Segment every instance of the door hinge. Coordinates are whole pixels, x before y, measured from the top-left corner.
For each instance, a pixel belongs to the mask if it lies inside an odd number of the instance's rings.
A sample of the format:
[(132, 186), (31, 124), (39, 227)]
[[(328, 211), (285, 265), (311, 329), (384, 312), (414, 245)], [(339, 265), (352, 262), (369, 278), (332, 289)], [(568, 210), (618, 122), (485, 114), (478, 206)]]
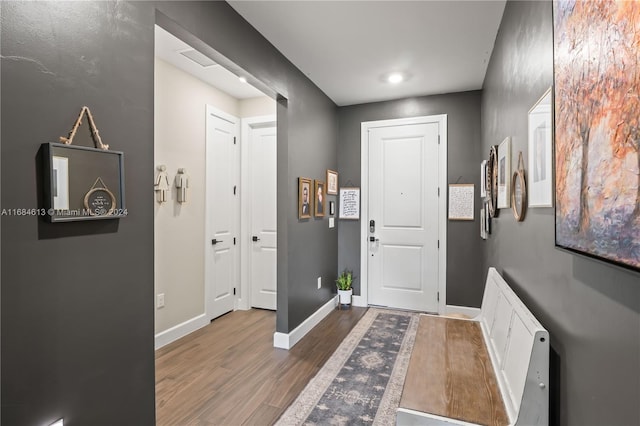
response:
[(236, 144), (236, 138), (234, 135), (233, 142), (235, 146)]
[(438, 144), (440, 144), (440, 135), (438, 135)]
[(237, 186), (234, 185), (233, 190), (233, 194), (236, 195)]
[(439, 292), (437, 292), (437, 301), (439, 302), (440, 301)]
[(440, 188), (439, 187), (437, 188), (438, 198), (440, 195)]
[(236, 289), (234, 286), (233, 291), (233, 295), (236, 295)]
[(233, 244), (236, 245), (236, 239), (234, 236), (233, 240)]
[(437, 246), (438, 250), (440, 246), (439, 244), (439, 240), (437, 240)]

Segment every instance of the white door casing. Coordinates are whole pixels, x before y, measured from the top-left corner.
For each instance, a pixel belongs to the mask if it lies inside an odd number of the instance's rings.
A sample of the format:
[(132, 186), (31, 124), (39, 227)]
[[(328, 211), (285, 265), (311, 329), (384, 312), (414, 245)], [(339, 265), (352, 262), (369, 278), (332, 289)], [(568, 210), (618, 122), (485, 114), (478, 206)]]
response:
[(207, 105), (206, 110), (206, 184), (205, 243), (205, 308), (208, 319), (212, 319), (233, 310), (235, 306), (238, 274), (238, 252), (236, 243), (239, 211), (239, 200), (237, 193), (239, 155), (237, 141), (239, 130), (239, 119)]
[(277, 151), (276, 116), (262, 116), (242, 120), (242, 154), (243, 158), (242, 185), (246, 190), (242, 192), (242, 244), (243, 248), (242, 265), (242, 295), (240, 305), (244, 310), (253, 307), (276, 310), (277, 270), (277, 258)]
[[(361, 272), (361, 295), (354, 300), (354, 304), (363, 305), (373, 304), (429, 312), (444, 312), (446, 292), (446, 200), (447, 160), (446, 115), (377, 121), (362, 123), (362, 163)], [(375, 220), (375, 232), (369, 232), (370, 220)]]

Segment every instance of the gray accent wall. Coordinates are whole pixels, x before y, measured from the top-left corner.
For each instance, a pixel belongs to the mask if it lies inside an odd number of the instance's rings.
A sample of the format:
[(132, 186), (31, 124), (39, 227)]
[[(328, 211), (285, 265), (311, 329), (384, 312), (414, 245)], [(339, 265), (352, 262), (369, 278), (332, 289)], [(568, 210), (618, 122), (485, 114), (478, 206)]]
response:
[[(479, 194), (481, 150), (480, 131), (480, 113), (481, 91), (466, 92), (414, 98), (344, 107), (339, 108), (339, 135), (338, 158), (339, 184), (343, 186), (361, 186), (361, 123), (369, 121), (447, 114), (448, 126), (448, 183), (475, 183), (476, 211), (481, 207)], [(447, 221), (447, 288), (446, 303), (450, 305), (471, 306), (480, 307), (483, 289), (481, 252), (483, 244), (479, 236), (479, 212), (475, 212), (475, 221)], [(361, 239), (368, 236), (360, 236), (360, 221), (339, 220), (339, 270), (346, 268), (353, 269), (359, 276)], [(360, 294), (360, 280), (354, 284), (354, 294)], [(447, 197), (447, 188), (441, 188), (441, 196)]]
[[(1, 301), (2, 425), (47, 425), (64, 416), (70, 425), (154, 424), (153, 249), (153, 103), (153, 13), (134, 3), (80, 2), (67, 3), (3, 2), (1, 28), (1, 70), (2, 98), (1, 137), (2, 209), (42, 208), (39, 145), (67, 135), (84, 104), (91, 109), (103, 141), (113, 150), (124, 151), (126, 204), (130, 215), (123, 219), (50, 224), (35, 216), (2, 216)], [(90, 144), (86, 123), (80, 128), (74, 144)]]
[[(325, 180), (326, 169), (336, 168), (337, 142), (337, 106), (225, 2), (159, 2), (157, 6), (158, 23), (173, 34), (214, 57), (217, 61), (247, 73), (250, 81), (261, 83), (264, 91), (279, 99), (277, 112), (278, 120), (278, 242), (277, 272), (278, 276), (277, 332), (289, 333), (331, 298), (337, 267), (337, 228), (328, 229), (328, 218), (301, 220), (297, 219), (298, 187), (298, 176)], [(317, 289), (317, 277), (322, 277), (322, 289)]]
[[(640, 274), (592, 259), (563, 251), (554, 247), (554, 210), (550, 208), (536, 208), (527, 210), (525, 221), (517, 224), (510, 210), (504, 210), (493, 222), (493, 232), (486, 244), (483, 272), (490, 266), (495, 266), (550, 333), (552, 351), (551, 360), (551, 424), (590, 426), (610, 425), (627, 426), (640, 425)], [(484, 83), (482, 103), (482, 152), (488, 156), (490, 145), (497, 144), (508, 136), (512, 137), (512, 161), (516, 161), (519, 150), (527, 160), (527, 112), (553, 82), (552, 2), (508, 1)]]
[[(1, 19), (2, 87), (1, 147), (2, 209), (41, 207), (41, 181), (38, 152), (41, 144), (67, 134), (83, 104), (91, 108), (104, 143), (125, 153), (125, 187), (129, 217), (118, 220), (49, 224), (36, 217), (2, 216), (1, 309), (2, 425), (47, 425), (63, 416), (67, 425), (150, 425), (155, 424), (153, 250), (153, 96), (154, 24), (158, 22), (208, 53), (222, 55), (249, 73), (250, 80), (261, 81), (266, 91), (278, 99), (278, 298), (277, 331), (289, 332), (331, 298), (337, 267), (337, 229), (329, 229), (327, 219), (297, 220), (297, 176), (324, 179), (326, 168), (337, 169), (337, 107), (225, 2), (94, 2), (3, 2)], [(323, 288), (315, 288), (318, 276), (323, 278)]]

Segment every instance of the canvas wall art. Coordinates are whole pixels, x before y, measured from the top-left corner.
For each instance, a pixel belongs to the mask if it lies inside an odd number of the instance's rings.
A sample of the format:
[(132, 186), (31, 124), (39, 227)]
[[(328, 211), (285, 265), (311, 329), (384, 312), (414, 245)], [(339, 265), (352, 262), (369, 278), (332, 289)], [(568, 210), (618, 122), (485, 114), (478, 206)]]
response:
[(604, 259), (635, 270), (640, 270), (640, 52), (640, 2), (628, 1), (574, 1), (554, 1), (554, 86), (556, 197), (556, 245), (570, 250)]

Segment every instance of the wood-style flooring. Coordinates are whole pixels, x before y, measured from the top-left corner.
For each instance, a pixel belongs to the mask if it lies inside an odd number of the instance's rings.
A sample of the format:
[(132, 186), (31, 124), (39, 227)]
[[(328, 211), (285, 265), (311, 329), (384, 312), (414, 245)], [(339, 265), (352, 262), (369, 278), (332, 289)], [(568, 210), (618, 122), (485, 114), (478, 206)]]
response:
[(348, 310), (335, 310), (289, 351), (273, 348), (273, 334), (275, 330), (275, 312), (262, 310), (235, 311), (217, 319), (207, 326), (156, 351), (156, 424), (171, 426), (194, 425), (271, 425), (277, 420), (331, 355), (353, 327), (366, 312), (366, 308), (353, 307)]

